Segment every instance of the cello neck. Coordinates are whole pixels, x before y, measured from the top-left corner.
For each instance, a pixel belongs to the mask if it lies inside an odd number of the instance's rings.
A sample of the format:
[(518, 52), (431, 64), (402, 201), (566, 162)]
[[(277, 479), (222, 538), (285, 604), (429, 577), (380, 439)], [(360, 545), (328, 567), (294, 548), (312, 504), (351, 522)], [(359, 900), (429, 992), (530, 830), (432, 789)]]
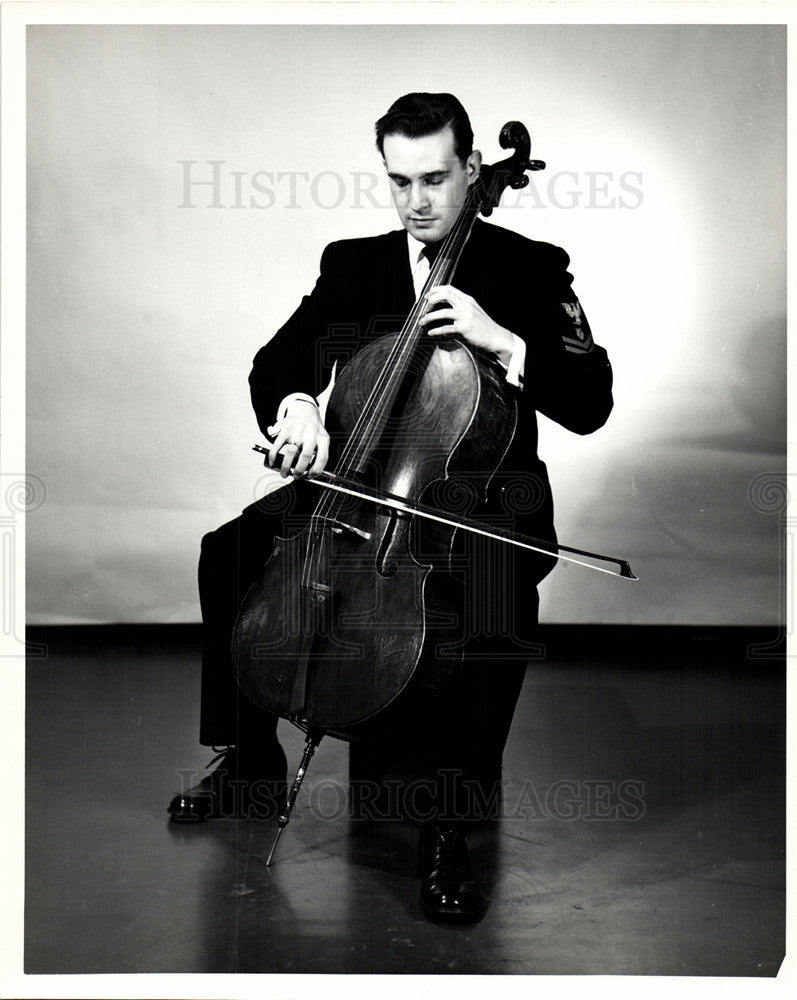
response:
[(452, 279), (460, 258), (480, 211), (481, 201), (477, 187), (478, 179), (469, 188), (464, 205), (453, 227), (442, 243), (434, 261), (430, 267), (430, 272), (419, 299), (420, 302), (426, 293), (436, 286), (449, 283)]
[(425, 331), (420, 321), (428, 309), (425, 296), (432, 288), (451, 282), (458, 263), (481, 207), (481, 196), (475, 182), (470, 185), (462, 208), (452, 228), (441, 244), (423, 289), (413, 306), (395, 343), (382, 377), (374, 386), (362, 414), (349, 439), (338, 466), (337, 473), (344, 476), (355, 475), (364, 469), (381, 437), (401, 386), (411, 366), (419, 342)]

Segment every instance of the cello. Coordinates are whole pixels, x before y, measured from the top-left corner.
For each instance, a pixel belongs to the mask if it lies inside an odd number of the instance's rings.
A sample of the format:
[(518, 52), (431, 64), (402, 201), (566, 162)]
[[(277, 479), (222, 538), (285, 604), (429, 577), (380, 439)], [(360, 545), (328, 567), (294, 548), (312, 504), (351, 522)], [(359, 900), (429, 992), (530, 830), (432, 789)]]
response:
[(506, 187), (521, 188), (528, 184), (526, 171), (543, 169), (542, 161), (529, 159), (531, 141), (523, 124), (511, 121), (502, 130), (498, 142), (514, 154), (481, 172), (468, 189), (462, 209), (440, 248), (423, 290), (399, 333), (377, 339), (359, 351), (338, 376), (329, 403), (326, 422), (345, 439), (334, 472), (315, 476), (300, 488), (321, 488), (321, 496), (304, 529), (289, 537), (278, 537), (262, 576), (252, 585), (241, 607), (232, 640), (233, 665), (240, 688), (259, 708), (288, 720), (307, 733), (305, 750), (284, 809), (267, 863), (271, 862), (279, 835), (286, 825), (312, 754), (325, 733), (351, 740), (406, 692), (441, 689), (456, 668), (457, 658), (441, 656), (440, 649), (456, 647), (457, 600), (451, 580), (456, 531), (477, 531), (533, 551), (581, 562), (575, 555), (616, 563), (621, 577), (634, 578), (626, 562), (489, 528), (430, 502), (445, 484), (451, 497), (462, 487), (482, 496), (513, 441), (518, 407), (495, 360), (453, 336), (431, 342), (421, 321), (429, 308), (425, 296), (433, 288), (450, 282), (477, 216), (491, 214)]

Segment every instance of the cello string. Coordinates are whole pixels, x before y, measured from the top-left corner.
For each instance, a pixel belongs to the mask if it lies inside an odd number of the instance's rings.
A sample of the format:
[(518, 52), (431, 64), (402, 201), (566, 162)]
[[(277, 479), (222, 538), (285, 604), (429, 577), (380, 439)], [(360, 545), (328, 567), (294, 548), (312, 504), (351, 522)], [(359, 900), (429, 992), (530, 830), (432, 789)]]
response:
[[(363, 465), (378, 433), (382, 430), (392, 398), (406, 372), (406, 367), (420, 337), (420, 321), (425, 305), (423, 296), (427, 290), (440, 282), (440, 278), (453, 259), (452, 249), (467, 225), (469, 231), (477, 207), (473, 184), (454, 226), (445, 239), (422, 292), (414, 304), (379, 376), (373, 386), (338, 461), (337, 472), (351, 474), (355, 466)], [(328, 501), (319, 503), (313, 518), (329, 517), (340, 504), (327, 494)]]
[[(356, 467), (361, 467), (382, 431), (390, 407), (421, 337), (420, 317), (424, 314), (426, 305), (424, 295), (452, 273), (475, 221), (482, 201), (478, 186), (475, 182), (470, 187), (465, 203), (452, 229), (447, 235), (435, 260), (420, 295), (414, 304), (379, 376), (375, 382), (338, 462), (337, 469), (340, 474), (351, 474)], [(343, 496), (327, 493), (319, 501), (310, 520), (311, 530), (317, 539), (322, 520), (337, 520), (346, 500)], [(308, 560), (311, 552), (308, 548), (304, 571), (309, 572)], [(312, 550), (320, 558), (320, 553), (316, 545)]]
[[(421, 337), (422, 329), (420, 321), (426, 310), (425, 294), (451, 276), (474, 224), (482, 203), (478, 179), (469, 188), (464, 204), (453, 227), (444, 240), (421, 292), (414, 304), (363, 407), (338, 461), (337, 472), (344, 475), (351, 474), (364, 463), (382, 432), (395, 396), (403, 380)], [(320, 500), (310, 518), (311, 536), (317, 537), (322, 520), (335, 520), (346, 502), (343, 496), (327, 493)], [(307, 547), (304, 571), (309, 572), (310, 545)], [(315, 545), (312, 549), (320, 559), (319, 547)]]
[[(419, 330), (418, 325), (425, 306), (423, 295), (433, 283), (438, 283), (440, 274), (451, 255), (451, 248), (455, 244), (468, 221), (466, 207), (464, 206), (454, 226), (444, 241), (434, 267), (434, 277), (431, 271), (421, 295), (414, 304), (380, 377), (375, 384), (363, 412), (363, 419), (367, 418), (369, 407), (378, 407), (380, 402), (384, 405), (384, 399), (377, 399), (379, 394), (386, 396), (403, 377), (407, 354), (414, 349)], [(355, 444), (355, 432), (362, 429), (357, 425), (349, 441)], [(347, 452), (342, 458), (350, 458)]]
[(472, 227), (478, 207), (474, 191), (475, 185), (471, 185), (468, 197), (452, 229), (444, 240), (437, 258), (433, 264), (421, 294), (416, 301), (379, 377), (376, 382), (341, 457), (338, 468), (350, 474), (353, 465), (360, 464), (366, 458), (375, 437), (381, 430), (394, 394), (403, 379), (422, 332), (420, 321), (426, 307), (424, 296), (428, 290), (441, 282), (441, 278), (447, 270), (453, 269)]
[(381, 426), (393, 394), (405, 372), (409, 351), (414, 348), (419, 327), (419, 320), (422, 314), (422, 302), (420, 298), (414, 304), (406, 321), (364, 406), (358, 421), (341, 456), (339, 467), (344, 472), (351, 473), (353, 466), (361, 464)]

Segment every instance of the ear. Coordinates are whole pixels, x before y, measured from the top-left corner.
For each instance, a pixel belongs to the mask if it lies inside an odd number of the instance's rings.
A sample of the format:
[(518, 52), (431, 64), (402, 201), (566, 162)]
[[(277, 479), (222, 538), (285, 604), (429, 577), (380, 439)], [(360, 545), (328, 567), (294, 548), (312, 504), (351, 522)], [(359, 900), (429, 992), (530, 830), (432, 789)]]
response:
[(466, 161), (466, 167), (468, 182), (472, 183), (479, 175), (482, 162), (482, 153), (478, 150), (474, 149)]

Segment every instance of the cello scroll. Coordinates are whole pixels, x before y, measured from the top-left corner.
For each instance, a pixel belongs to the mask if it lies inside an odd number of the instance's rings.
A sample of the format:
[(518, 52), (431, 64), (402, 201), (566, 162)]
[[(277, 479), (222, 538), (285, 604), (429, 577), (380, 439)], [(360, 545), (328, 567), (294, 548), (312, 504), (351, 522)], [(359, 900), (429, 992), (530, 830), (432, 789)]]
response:
[(529, 181), (526, 172), (542, 170), (546, 166), (545, 161), (529, 159), (531, 144), (530, 135), (525, 125), (517, 120), (505, 123), (499, 134), (499, 144), (504, 149), (514, 149), (512, 155), (492, 165), (483, 165), (479, 183), (479, 192), (482, 199), (481, 214), (487, 217), (499, 203), (502, 192), (507, 187), (521, 189), (527, 186)]

